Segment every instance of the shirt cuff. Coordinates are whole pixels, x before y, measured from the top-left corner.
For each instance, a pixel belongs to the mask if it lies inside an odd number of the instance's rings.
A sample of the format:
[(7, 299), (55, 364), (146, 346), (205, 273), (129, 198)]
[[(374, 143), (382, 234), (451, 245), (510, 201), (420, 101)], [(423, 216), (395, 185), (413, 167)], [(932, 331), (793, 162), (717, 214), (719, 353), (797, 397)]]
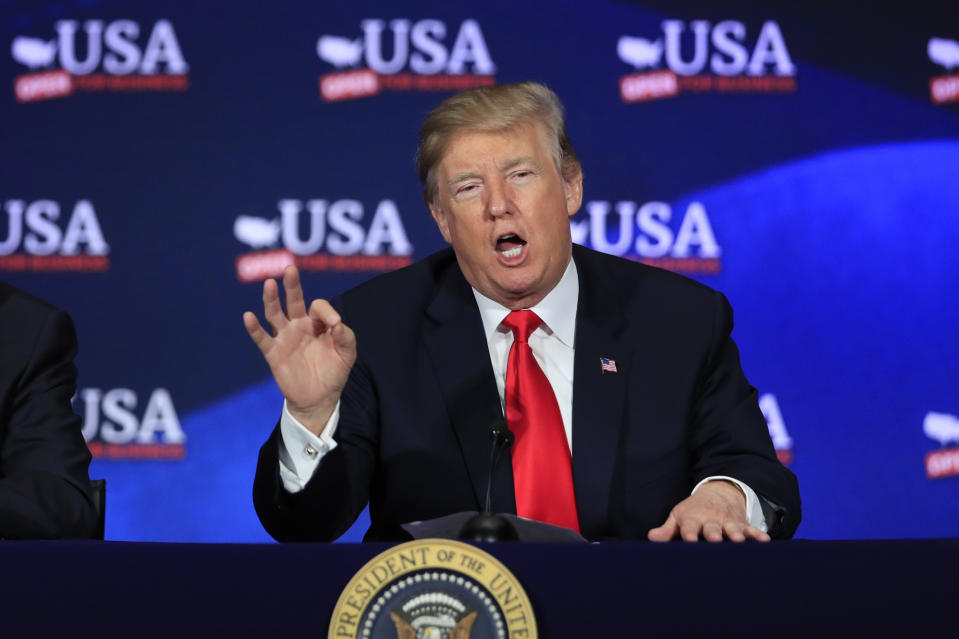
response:
[(754, 491), (744, 483), (734, 478), (726, 476), (710, 476), (699, 482), (694, 488), (691, 494), (693, 494), (704, 484), (710, 481), (717, 480), (726, 480), (734, 483), (742, 490), (746, 498), (746, 506), (747, 520), (748, 524), (757, 528), (763, 532), (768, 532), (768, 526), (758, 497)]
[(293, 493), (301, 491), (312, 477), (322, 458), (336, 447), (338, 443), (333, 439), (338, 423), (340, 408), (339, 401), (320, 436), (315, 435), (291, 415), (284, 400), (280, 423), (280, 442), (279, 449), (280, 477), (286, 490)]

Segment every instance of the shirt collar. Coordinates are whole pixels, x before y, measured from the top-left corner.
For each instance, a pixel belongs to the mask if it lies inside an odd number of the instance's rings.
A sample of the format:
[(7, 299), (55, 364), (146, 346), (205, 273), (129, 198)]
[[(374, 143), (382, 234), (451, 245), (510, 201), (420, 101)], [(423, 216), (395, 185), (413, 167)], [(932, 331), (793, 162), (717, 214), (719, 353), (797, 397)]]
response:
[[(539, 303), (530, 308), (543, 320), (545, 327), (567, 346), (573, 348), (574, 344), (576, 312), (578, 301), (579, 284), (578, 275), (574, 260), (570, 259), (567, 267), (560, 281)], [(483, 295), (474, 288), (473, 293), (479, 309), (487, 340), (490, 340), (510, 311), (509, 309)]]

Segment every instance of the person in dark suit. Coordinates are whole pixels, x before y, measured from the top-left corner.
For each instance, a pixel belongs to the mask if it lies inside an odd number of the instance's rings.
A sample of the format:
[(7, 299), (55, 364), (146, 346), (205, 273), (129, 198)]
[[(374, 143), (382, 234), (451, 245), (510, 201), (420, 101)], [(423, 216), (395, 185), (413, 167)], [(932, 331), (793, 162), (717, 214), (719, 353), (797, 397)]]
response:
[[(275, 281), (264, 283), (264, 311), (274, 335), (267, 335), (252, 312), (244, 315), (245, 326), (266, 359), (286, 400), (281, 421), (261, 450), (254, 485), (254, 502), (263, 526), (278, 540), (332, 540), (344, 532), (368, 502), (371, 520), (368, 540), (404, 539), (401, 524), (481, 508), (488, 466), (490, 424), (505, 413), (511, 429), (520, 429), (511, 452), (512, 464), (500, 464), (494, 473), (493, 508), (578, 529), (588, 539), (766, 540), (792, 536), (801, 516), (796, 478), (777, 461), (753, 388), (746, 382), (731, 335), (733, 313), (722, 295), (684, 277), (572, 245), (568, 220), (582, 203), (582, 171), (565, 131), (561, 107), (553, 92), (534, 82), (461, 92), (438, 107), (424, 123), (417, 160), (426, 201), (443, 237), (452, 247), (397, 272), (381, 276), (330, 302), (316, 299), (307, 310), (295, 267), (285, 271), (286, 314)], [(513, 359), (519, 342), (528, 345), (551, 389), (550, 400), (565, 458), (531, 448), (532, 431), (520, 427)], [(530, 467), (551, 487), (571, 479), (571, 492), (558, 521), (535, 513), (550, 494), (528, 492)], [(529, 310), (536, 313), (535, 329), (527, 338), (508, 325)]]
[(0, 282), (0, 537), (18, 539), (85, 538), (93, 534), (96, 524), (88, 473), (91, 456), (81, 435), (81, 419), (73, 412), (70, 401), (76, 389), (77, 371), (73, 361), (77, 351), (77, 341), (72, 321), (67, 314), (5, 283)]

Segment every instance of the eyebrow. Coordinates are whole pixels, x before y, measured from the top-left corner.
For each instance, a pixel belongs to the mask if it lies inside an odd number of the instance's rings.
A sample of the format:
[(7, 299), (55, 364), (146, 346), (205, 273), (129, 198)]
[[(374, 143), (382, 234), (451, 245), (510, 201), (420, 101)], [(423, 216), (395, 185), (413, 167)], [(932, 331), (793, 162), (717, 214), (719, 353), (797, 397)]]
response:
[(521, 156), (508, 159), (504, 164), (499, 167), (501, 171), (505, 172), (523, 164), (531, 164), (535, 166), (536, 164), (535, 160), (529, 156)]

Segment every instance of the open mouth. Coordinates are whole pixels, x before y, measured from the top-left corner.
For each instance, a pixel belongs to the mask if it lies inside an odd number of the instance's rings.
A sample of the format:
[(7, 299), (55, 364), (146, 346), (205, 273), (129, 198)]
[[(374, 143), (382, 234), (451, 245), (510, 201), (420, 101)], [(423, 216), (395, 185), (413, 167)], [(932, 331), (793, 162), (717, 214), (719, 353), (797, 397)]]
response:
[(504, 257), (508, 259), (514, 258), (520, 256), (524, 247), (527, 242), (522, 238), (514, 233), (508, 233), (499, 237), (496, 242), (496, 250)]

